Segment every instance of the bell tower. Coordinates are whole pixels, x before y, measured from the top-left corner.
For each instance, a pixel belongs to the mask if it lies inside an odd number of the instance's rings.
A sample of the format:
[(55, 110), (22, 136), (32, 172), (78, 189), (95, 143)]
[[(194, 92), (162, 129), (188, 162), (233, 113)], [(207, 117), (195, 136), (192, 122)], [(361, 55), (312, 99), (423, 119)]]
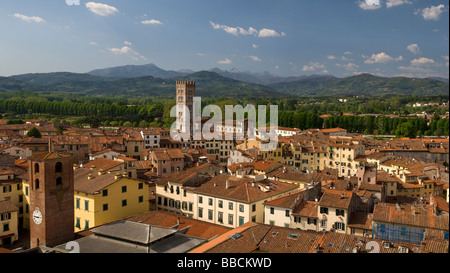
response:
[(72, 156), (69, 155), (50, 152), (29, 157), (30, 212), (30, 247), (32, 248), (41, 245), (52, 247), (73, 240), (74, 236), (74, 177)]
[(176, 81), (176, 100), (177, 112), (176, 116), (177, 126), (177, 130), (180, 132), (186, 132), (188, 128), (187, 127), (188, 123), (189, 125), (190, 132), (192, 132), (193, 124), (193, 99), (195, 95), (195, 81)]

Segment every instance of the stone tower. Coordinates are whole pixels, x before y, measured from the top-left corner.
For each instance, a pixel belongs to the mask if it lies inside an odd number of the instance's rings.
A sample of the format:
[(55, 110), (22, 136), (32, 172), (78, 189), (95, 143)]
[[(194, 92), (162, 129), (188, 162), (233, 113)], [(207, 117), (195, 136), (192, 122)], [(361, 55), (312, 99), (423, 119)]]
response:
[(51, 152), (29, 157), (30, 212), (30, 246), (31, 248), (43, 245), (50, 247), (65, 243), (74, 239), (74, 177), (72, 156)]
[(193, 120), (193, 99), (195, 95), (195, 82), (191, 81), (176, 81), (176, 98), (177, 114), (176, 118), (177, 124), (177, 130), (180, 132), (187, 132), (188, 128), (190, 132), (192, 132)]

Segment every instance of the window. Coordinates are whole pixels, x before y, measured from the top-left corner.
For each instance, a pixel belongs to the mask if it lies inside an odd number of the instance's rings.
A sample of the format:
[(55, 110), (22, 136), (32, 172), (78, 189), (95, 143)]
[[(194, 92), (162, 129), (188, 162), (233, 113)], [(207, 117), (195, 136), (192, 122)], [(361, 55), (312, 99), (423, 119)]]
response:
[(104, 189), (102, 192), (102, 196), (104, 197), (108, 196), (108, 189)]
[(256, 204), (253, 204), (252, 207), (252, 212), (255, 212), (256, 210)]
[(89, 220), (85, 220), (85, 228), (83, 229), (88, 229), (89, 227)]
[(85, 200), (85, 210), (88, 211), (89, 211), (89, 201), (87, 200)]
[(137, 146), (135, 146), (134, 149), (135, 152), (139, 152), (139, 147)]
[(233, 214), (229, 214), (228, 217), (228, 223), (229, 225), (233, 225)]
[(203, 209), (201, 208), (199, 208), (198, 212), (198, 216), (199, 218), (203, 218)]
[(208, 220), (213, 220), (213, 210), (208, 210)]
[(229, 209), (232, 210), (233, 210), (233, 203), (231, 202), (229, 202)]
[(122, 186), (122, 193), (123, 193), (127, 192), (127, 186)]
[(244, 212), (244, 205), (240, 204), (239, 206), (239, 210), (240, 212)]
[(138, 189), (143, 189), (143, 183), (139, 183), (138, 185)]
[(213, 200), (214, 199), (210, 198), (208, 200), (208, 205), (212, 206), (213, 204)]
[(62, 172), (62, 164), (61, 162), (57, 162), (55, 165), (55, 173), (59, 173)]
[(80, 228), (81, 224), (80, 226), (80, 218), (78, 217), (76, 217), (76, 222), (75, 226), (76, 228)]
[(345, 231), (345, 224), (341, 222), (335, 222), (335, 225), (334, 226), (336, 230), (340, 230)]
[(218, 201), (218, 206), (219, 208), (223, 208), (223, 201), (221, 200)]
[(57, 190), (61, 190), (62, 188), (62, 178), (60, 177), (59, 176), (56, 180), (56, 188)]
[(328, 208), (324, 207), (320, 207), (320, 213), (324, 214), (328, 214)]
[[(35, 182), (35, 189), (39, 189), (40, 186), (39, 179), (36, 179)], [(4, 186), (3, 192), (5, 192), (5, 188)]]
[(290, 216), (290, 211), (289, 210), (285, 210), (285, 216), (288, 217)]
[(127, 200), (125, 199), (123, 200), (122, 201), (122, 207), (128, 206), (127, 205)]
[(75, 205), (78, 210), (80, 207), (80, 199), (78, 198), (76, 198), (76, 205)]
[(138, 198), (138, 202), (141, 203), (143, 202), (143, 196), (139, 196)]
[(103, 211), (107, 211), (108, 209), (108, 204), (103, 204)]
[(34, 173), (39, 173), (39, 165), (40, 164), (36, 163), (34, 165)]
[(202, 196), (199, 196), (199, 202), (201, 205), (203, 200)]
[(218, 212), (218, 222), (223, 223), (223, 212)]
[(327, 224), (327, 220), (326, 219), (322, 219), (321, 222), (321, 227), (326, 228)]
[(344, 210), (336, 209), (336, 216), (340, 216), (338, 215), (344, 216), (344, 212), (345, 214)]
[(272, 206), (270, 209), (270, 214), (274, 214), (274, 208)]

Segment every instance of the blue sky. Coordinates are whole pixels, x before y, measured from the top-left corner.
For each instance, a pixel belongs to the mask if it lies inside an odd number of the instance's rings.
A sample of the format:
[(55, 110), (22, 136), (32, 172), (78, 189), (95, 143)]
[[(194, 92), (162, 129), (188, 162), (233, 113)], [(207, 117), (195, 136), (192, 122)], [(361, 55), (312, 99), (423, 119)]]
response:
[(328, 74), (343, 77), (364, 73), (386, 76), (428, 77), (433, 76), (449, 78), (449, 0), (226, 0), (96, 0), (92, 1), (76, 0), (0, 0), (0, 76), (6, 76), (29, 73), (64, 71), (84, 73), (94, 69), (131, 64), (142, 64), (153, 63), (166, 70), (191, 69), (195, 71), (206, 70), (216, 67), (226, 70), (237, 69), (241, 71), (262, 72), (266, 71), (281, 76), (293, 76), (319, 74)]

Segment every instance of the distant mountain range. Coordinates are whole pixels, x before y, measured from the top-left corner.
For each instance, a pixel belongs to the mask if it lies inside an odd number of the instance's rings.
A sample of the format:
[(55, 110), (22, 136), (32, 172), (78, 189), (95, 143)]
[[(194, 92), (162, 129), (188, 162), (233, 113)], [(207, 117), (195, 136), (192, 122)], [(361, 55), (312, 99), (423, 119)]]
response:
[(18, 75), (7, 77), (0, 77), (0, 91), (7, 91), (26, 90), (36, 92), (74, 92), (93, 95), (124, 96), (159, 96), (174, 97), (175, 81), (180, 80), (191, 80), (196, 82), (196, 94), (205, 97), (226, 97), (231, 98), (248, 97), (322, 96), (337, 95), (344, 96), (348, 95), (375, 96), (390, 94), (417, 95), (417, 96), (448, 95), (449, 86), (448, 79), (436, 78), (427, 78), (423, 79), (415, 78), (398, 77), (388, 78), (365, 74), (342, 78), (338, 78), (331, 75), (316, 75), (292, 77), (284, 77), (273, 75), (268, 72), (262, 73), (242, 72), (235, 69), (227, 71), (216, 68), (206, 71), (195, 72), (187, 69), (176, 71), (162, 69), (154, 64), (145, 65), (128, 65), (94, 70), (87, 73), (56, 72), (50, 73), (35, 73)]

